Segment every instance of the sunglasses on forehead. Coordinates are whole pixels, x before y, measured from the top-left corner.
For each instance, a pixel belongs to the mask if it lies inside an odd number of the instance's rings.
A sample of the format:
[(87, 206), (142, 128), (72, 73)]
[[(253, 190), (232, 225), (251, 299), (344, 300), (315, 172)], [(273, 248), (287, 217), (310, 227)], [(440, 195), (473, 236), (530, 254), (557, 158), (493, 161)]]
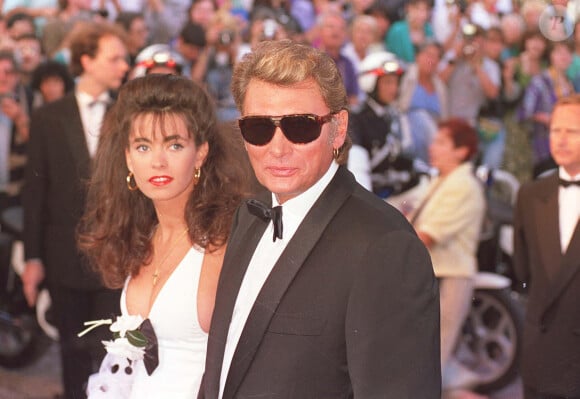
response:
[(314, 114), (298, 114), (278, 116), (248, 116), (240, 118), (238, 121), (241, 133), (245, 141), (252, 145), (261, 146), (265, 145), (271, 141), (275, 133), (276, 127), (280, 128), (286, 138), (291, 142), (295, 144), (305, 144), (314, 141), (320, 136), (323, 125), (331, 120), (336, 113), (335, 111), (323, 116), (319, 116)]

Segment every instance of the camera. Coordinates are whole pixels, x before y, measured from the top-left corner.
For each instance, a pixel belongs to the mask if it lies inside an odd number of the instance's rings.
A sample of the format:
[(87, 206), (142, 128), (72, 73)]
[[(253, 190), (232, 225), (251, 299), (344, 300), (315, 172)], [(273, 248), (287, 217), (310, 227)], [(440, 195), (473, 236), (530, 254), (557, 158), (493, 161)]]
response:
[(94, 10), (91, 12), (93, 16), (97, 16), (103, 18), (103, 19), (107, 19), (109, 16), (109, 12), (108, 10), (103, 8), (104, 9), (100, 9)]
[(269, 40), (274, 39), (278, 27), (278, 23), (273, 19), (265, 19), (263, 22), (263, 29), (262, 34), (263, 38)]
[(467, 44), (463, 47), (462, 51), (465, 56), (470, 56), (474, 54), (477, 50), (477, 48), (472, 44)]
[(462, 33), (466, 43), (462, 49), (463, 55), (467, 56), (471, 56), (476, 52), (478, 48), (477, 43), (474, 43), (473, 40), (476, 36), (478, 32), (478, 29), (476, 25), (468, 23), (462, 27)]
[(224, 30), (219, 33), (218, 38), (218, 43), (222, 45), (228, 45), (232, 43), (234, 39), (234, 32), (230, 30)]

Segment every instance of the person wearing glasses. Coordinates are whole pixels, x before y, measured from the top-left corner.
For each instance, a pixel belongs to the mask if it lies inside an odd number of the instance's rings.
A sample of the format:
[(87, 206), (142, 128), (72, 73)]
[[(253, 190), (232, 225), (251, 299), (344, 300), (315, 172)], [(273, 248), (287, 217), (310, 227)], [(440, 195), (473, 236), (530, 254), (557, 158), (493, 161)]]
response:
[(260, 183), (267, 189), (260, 198), (243, 201), (236, 213), (217, 289), (215, 307), (209, 334), (205, 373), (198, 398), (279, 397), (306, 398), (441, 398), (439, 349), (439, 306), (438, 287), (427, 251), (404, 216), (358, 184), (344, 165), (349, 146), (347, 97), (340, 73), (330, 56), (310, 46), (281, 40), (262, 42), (235, 66), (232, 87), (236, 103), (241, 113), (239, 126), (251, 164)]

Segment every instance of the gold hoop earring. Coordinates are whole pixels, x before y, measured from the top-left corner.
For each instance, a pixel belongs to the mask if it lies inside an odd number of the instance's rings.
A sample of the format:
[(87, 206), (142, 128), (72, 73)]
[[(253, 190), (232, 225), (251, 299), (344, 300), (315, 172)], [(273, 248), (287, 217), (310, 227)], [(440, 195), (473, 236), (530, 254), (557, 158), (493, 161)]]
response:
[(201, 169), (199, 168), (195, 168), (194, 173), (194, 178), (195, 182), (198, 182), (201, 176)]
[[(136, 182), (133, 177), (134, 176), (132, 172), (129, 172), (126, 178), (127, 187), (129, 191), (134, 191), (138, 190), (138, 187)], [(134, 185), (132, 185), (132, 184), (132, 179), (134, 183)]]
[(340, 154), (340, 149), (338, 148), (334, 148), (333, 151), (333, 157), (336, 161), (339, 158)]

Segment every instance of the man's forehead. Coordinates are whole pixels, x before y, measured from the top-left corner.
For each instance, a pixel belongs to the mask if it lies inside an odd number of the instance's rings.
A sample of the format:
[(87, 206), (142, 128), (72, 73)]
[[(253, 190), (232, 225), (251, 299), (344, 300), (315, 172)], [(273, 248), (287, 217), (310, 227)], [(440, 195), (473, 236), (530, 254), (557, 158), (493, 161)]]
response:
[(552, 121), (557, 122), (559, 118), (555, 117), (558, 116), (560, 117), (565, 116), (569, 117), (572, 116), (580, 118), (580, 103), (575, 103), (571, 104), (563, 104), (556, 107), (553, 112), (553, 116)]

